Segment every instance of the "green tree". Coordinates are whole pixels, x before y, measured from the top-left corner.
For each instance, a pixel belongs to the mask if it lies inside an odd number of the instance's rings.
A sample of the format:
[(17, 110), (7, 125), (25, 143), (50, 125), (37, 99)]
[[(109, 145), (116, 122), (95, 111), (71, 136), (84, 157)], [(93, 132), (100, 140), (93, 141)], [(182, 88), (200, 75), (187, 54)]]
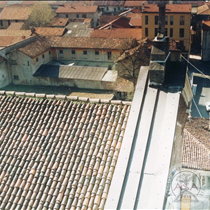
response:
[(32, 7), (32, 11), (27, 22), (27, 26), (42, 27), (46, 26), (49, 23), (53, 20), (56, 14), (55, 13), (48, 4), (43, 2), (39, 2)]

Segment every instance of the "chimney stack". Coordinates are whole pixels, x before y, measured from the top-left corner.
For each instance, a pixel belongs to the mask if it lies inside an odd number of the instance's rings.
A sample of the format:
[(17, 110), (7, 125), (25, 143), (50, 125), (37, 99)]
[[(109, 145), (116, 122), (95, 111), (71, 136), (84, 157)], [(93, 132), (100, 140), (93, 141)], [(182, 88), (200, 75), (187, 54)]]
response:
[(159, 13), (159, 19), (158, 23), (159, 27), (159, 34), (158, 38), (162, 39), (165, 35), (165, 11), (166, 1), (158, 1)]
[(158, 2), (159, 12), (159, 22), (158, 20), (159, 25), (159, 29), (157, 37), (153, 40), (153, 44), (151, 52), (149, 69), (150, 71), (150, 85), (159, 86), (163, 85), (163, 83), (165, 78), (165, 74), (166, 62), (168, 61), (169, 57), (169, 38), (165, 36), (165, 13), (166, 1), (161, 1), (161, 0)]

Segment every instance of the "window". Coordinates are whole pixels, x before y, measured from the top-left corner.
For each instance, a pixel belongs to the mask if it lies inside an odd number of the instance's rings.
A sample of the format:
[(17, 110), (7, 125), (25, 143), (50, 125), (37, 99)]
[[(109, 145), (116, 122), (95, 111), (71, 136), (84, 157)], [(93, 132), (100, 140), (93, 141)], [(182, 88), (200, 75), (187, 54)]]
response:
[(0, 20), (0, 25), (3, 26), (3, 22), (4, 21)]
[(168, 36), (168, 30), (169, 29), (165, 28), (165, 36)]
[(49, 55), (51, 55), (51, 51), (49, 51)]
[(109, 7), (107, 7), (106, 10), (109, 11)]
[(27, 60), (27, 65), (30, 66), (30, 62), (28, 61)]
[(107, 55), (108, 60), (110, 60), (112, 56), (112, 52), (110, 50), (109, 52), (108, 50)]
[(8, 25), (10, 25), (10, 20), (8, 20)]
[(15, 20), (15, 22), (18, 22), (18, 20)]
[(17, 75), (15, 75), (13, 76), (14, 80), (19, 80), (19, 76)]
[(62, 54), (63, 54), (63, 50), (59, 50), (59, 53)]
[(99, 51), (95, 51), (95, 55), (99, 55)]
[(184, 37), (184, 29), (182, 28), (180, 28), (179, 37)]
[(173, 37), (173, 28), (170, 28), (170, 37)]
[(75, 50), (73, 50), (71, 51), (72, 55), (75, 55), (76, 54)]
[(155, 25), (158, 25), (158, 16), (155, 16)]
[(155, 28), (155, 32), (154, 36), (157, 36), (158, 32), (158, 28)]
[(87, 51), (83, 51), (83, 55), (87, 55)]
[(68, 18), (68, 14), (66, 14), (66, 18)]
[(165, 16), (165, 25), (168, 25), (168, 16)]
[(145, 28), (145, 37), (148, 37), (148, 28)]
[(42, 58), (45, 58), (45, 55), (43, 53)]
[(114, 8), (114, 12), (116, 12), (116, 8)]
[(170, 25), (173, 25), (173, 16), (170, 16)]
[(184, 25), (185, 20), (184, 17), (185, 16), (180, 16), (180, 25)]
[(38, 58), (36, 58), (36, 62), (38, 62)]
[(87, 18), (87, 15), (86, 14), (82, 14), (82, 18)]
[(79, 18), (79, 14), (76, 14), (76, 18)]
[(118, 10), (120, 10), (120, 7), (118, 7)]
[(146, 14), (145, 19), (145, 25), (148, 25), (148, 16)]

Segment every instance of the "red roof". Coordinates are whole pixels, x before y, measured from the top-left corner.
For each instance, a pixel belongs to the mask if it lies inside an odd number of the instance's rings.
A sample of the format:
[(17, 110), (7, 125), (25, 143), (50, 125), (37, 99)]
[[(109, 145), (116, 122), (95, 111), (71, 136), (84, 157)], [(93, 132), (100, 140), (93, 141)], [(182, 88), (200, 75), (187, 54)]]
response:
[(138, 28), (116, 28), (114, 29), (110, 29), (94, 30), (91, 33), (90, 37), (94, 37), (109, 38), (134, 38), (138, 40), (141, 40), (142, 38), (142, 29)]
[(70, 14), (71, 12), (71, 14), (80, 13), (93, 13), (97, 12), (98, 6), (89, 6), (73, 5), (66, 5), (64, 6), (59, 6), (57, 10), (56, 9), (56, 13), (66, 13)]
[(136, 27), (141, 27), (142, 25), (142, 18), (140, 17), (132, 17), (129, 23), (131, 26)]
[(206, 30), (210, 30), (210, 20), (206, 20), (202, 21), (202, 29)]
[[(191, 13), (191, 8), (193, 7), (189, 4), (168, 4), (167, 3), (165, 12), (168, 13)], [(148, 4), (144, 6), (144, 12), (147, 13), (158, 13), (159, 11), (159, 6), (158, 8), (157, 4)]]
[(0, 14), (0, 19), (3, 20), (27, 20), (32, 11), (32, 7), (25, 5), (12, 5), (4, 7)]
[(131, 21), (127, 18), (123, 16), (119, 17), (116, 19), (106, 24), (99, 28), (99, 29), (112, 28), (130, 28), (129, 21)]
[(137, 7), (142, 6), (142, 3), (144, 2), (145, 3), (148, 1), (136, 1), (137, 0), (133, 1), (127, 0), (124, 5), (124, 7)]

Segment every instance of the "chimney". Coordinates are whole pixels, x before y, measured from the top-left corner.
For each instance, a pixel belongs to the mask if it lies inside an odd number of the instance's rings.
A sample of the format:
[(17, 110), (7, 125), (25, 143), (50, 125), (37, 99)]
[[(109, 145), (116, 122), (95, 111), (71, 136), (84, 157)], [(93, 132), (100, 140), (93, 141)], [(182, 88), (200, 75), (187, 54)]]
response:
[(158, 38), (162, 39), (164, 37), (165, 33), (165, 8), (166, 2), (164, 1), (158, 1), (159, 13), (159, 19), (158, 23), (159, 27), (159, 31)]
[(142, 2), (142, 4), (141, 9), (143, 13), (144, 11), (145, 2)]
[(167, 2), (165, 1), (160, 1), (158, 2), (159, 12), (159, 29), (157, 37), (153, 40), (153, 44), (151, 52), (149, 68), (150, 72), (150, 85), (157, 86), (162, 86), (164, 82), (165, 79), (166, 63), (168, 61), (170, 53), (169, 52), (169, 38), (165, 36), (165, 6)]

